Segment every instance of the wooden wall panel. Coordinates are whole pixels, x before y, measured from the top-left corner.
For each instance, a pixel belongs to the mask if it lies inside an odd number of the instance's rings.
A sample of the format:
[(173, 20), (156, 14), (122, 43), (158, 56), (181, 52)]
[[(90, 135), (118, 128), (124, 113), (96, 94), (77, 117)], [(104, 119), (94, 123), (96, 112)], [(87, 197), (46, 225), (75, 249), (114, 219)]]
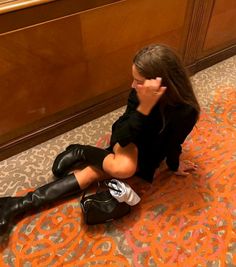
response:
[[(134, 5), (134, 1), (126, 1), (87, 11), (81, 13), (81, 27), (84, 51), (85, 56), (88, 61), (88, 73), (90, 82), (97, 81), (91, 85), (95, 89), (100, 92), (105, 92), (113, 88), (128, 86), (131, 81), (131, 69), (132, 59), (137, 50), (143, 46), (150, 43), (161, 42), (165, 43), (179, 50), (181, 49), (181, 41), (184, 35), (184, 21), (187, 4), (187, 0), (175, 1), (169, 0), (164, 2), (159, 0), (136, 0)], [(178, 14), (174, 11), (179, 8)], [(168, 8), (173, 4), (173, 9)], [(168, 12), (168, 18), (166, 15)]]
[[(64, 20), (59, 20), (7, 34), (1, 36), (0, 55), (1, 91), (0, 105), (1, 107), (0, 120), (1, 124), (0, 135), (24, 126), (44, 117), (53, 114), (90, 97), (90, 93), (84, 89), (86, 86), (85, 80), (78, 77), (86, 77), (87, 71), (86, 61), (83, 58), (80, 29), (80, 22), (79, 17), (73, 16)], [(75, 24), (77, 31), (74, 30)]]
[(216, 0), (214, 6), (207, 30), (206, 37), (205, 37), (203, 50), (201, 55), (202, 57), (219, 50), (223, 49), (236, 43), (236, 0)]
[(199, 56), (202, 50), (207, 29), (211, 14), (214, 3), (215, 0), (195, 0), (193, 1), (189, 1), (190, 6), (190, 10), (192, 11), (186, 21), (187, 24), (189, 24), (189, 28), (187, 29), (188, 33), (183, 54), (184, 54), (184, 61), (185, 65), (189, 67), (193, 73), (195, 72), (194, 67), (195, 69), (196, 60)]
[(184, 24), (187, 1), (183, 0), (176, 1), (170, 0), (163, 1), (159, 0), (139, 0), (133, 1), (129, 0), (115, 4), (109, 5), (105, 7), (87, 11), (81, 13), (81, 24), (84, 48), (85, 48), (85, 53), (88, 58), (92, 58), (105, 53), (110, 53), (128, 46), (140, 44), (146, 42), (164, 34), (180, 29)]
[(184, 62), (192, 74), (202, 69), (209, 67), (214, 64), (231, 56), (236, 54), (236, 0), (197, 0), (188, 2), (192, 5), (192, 14), (189, 22), (190, 26), (188, 30), (188, 34), (184, 51)]

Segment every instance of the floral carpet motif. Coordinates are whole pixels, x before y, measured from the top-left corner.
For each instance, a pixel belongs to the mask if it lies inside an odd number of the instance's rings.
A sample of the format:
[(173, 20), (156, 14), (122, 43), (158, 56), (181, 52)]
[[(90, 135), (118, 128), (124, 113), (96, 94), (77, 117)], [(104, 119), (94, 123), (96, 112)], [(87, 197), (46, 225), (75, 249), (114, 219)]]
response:
[[(160, 169), (159, 177), (150, 185), (137, 177), (130, 179), (129, 183), (142, 199), (138, 205), (132, 208), (132, 212), (124, 218), (103, 225), (89, 226), (84, 224), (79, 202), (79, 198), (67, 201), (51, 208), (42, 210), (37, 214), (31, 214), (19, 222), (10, 235), (7, 245), (2, 244), (0, 263), (0, 267), (11, 266), (39, 266), (108, 266), (171, 266), (236, 266), (236, 106), (236, 89), (231, 87), (225, 87), (216, 89), (214, 98), (209, 109), (203, 109), (199, 122), (183, 146), (183, 158), (192, 160), (198, 164), (199, 170), (185, 178), (177, 177), (167, 170), (163, 164)], [(109, 134), (98, 139), (97, 146), (103, 146), (109, 141)], [(26, 191), (17, 193), (20, 195)]]

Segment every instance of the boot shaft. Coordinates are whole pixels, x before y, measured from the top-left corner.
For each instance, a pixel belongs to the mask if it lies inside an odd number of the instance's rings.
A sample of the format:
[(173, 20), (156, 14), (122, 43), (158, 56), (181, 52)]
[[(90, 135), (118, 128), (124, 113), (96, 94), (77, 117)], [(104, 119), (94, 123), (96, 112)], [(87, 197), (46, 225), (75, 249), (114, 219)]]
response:
[(14, 197), (0, 198), (0, 206), (1, 210), (0, 217), (0, 236), (7, 232), (9, 226), (15, 217), (23, 213), (31, 210), (35, 210), (40, 207), (51, 203), (56, 201), (65, 199), (66, 197), (71, 196), (81, 191), (80, 187), (75, 176), (73, 174), (58, 180), (54, 181), (36, 189), (35, 191), (27, 193), (25, 196), (19, 197)]

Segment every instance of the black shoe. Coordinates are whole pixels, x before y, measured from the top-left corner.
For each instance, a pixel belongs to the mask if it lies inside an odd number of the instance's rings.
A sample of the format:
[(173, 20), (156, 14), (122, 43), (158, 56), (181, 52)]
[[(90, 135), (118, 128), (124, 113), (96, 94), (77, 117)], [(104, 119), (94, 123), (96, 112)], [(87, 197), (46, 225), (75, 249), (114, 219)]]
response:
[(0, 206), (1, 210), (0, 215), (0, 236), (4, 235), (9, 229), (10, 225), (12, 225), (13, 219), (17, 216), (22, 214), (28, 211), (36, 210), (42, 206), (56, 201), (65, 199), (67, 197), (81, 192), (80, 187), (74, 175), (69, 175), (63, 179), (57, 180), (36, 189), (35, 191), (27, 193), (24, 197), (8, 197), (0, 198)]
[(66, 150), (59, 154), (53, 162), (52, 171), (55, 177), (59, 178), (63, 177), (73, 170), (77, 168), (80, 168), (86, 165), (86, 159), (84, 154), (84, 150), (86, 146), (78, 144), (72, 144), (67, 147)]

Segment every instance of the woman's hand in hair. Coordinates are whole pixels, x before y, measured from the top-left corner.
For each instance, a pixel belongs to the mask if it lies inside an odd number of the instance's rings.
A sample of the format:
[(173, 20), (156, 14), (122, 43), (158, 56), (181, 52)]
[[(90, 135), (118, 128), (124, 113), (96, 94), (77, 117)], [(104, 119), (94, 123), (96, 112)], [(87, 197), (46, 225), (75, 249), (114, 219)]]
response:
[(181, 176), (186, 176), (190, 174), (190, 172), (196, 171), (198, 167), (196, 164), (188, 160), (180, 160), (179, 167), (177, 171), (173, 173), (176, 175)]
[(153, 79), (149, 79), (151, 80), (146, 79), (142, 85), (138, 84), (136, 89), (138, 98), (140, 102), (140, 103), (137, 109), (140, 112), (146, 115), (148, 115), (152, 109), (166, 91), (166, 87), (162, 86), (161, 85), (161, 81), (162, 79), (158, 77), (159, 78)]

